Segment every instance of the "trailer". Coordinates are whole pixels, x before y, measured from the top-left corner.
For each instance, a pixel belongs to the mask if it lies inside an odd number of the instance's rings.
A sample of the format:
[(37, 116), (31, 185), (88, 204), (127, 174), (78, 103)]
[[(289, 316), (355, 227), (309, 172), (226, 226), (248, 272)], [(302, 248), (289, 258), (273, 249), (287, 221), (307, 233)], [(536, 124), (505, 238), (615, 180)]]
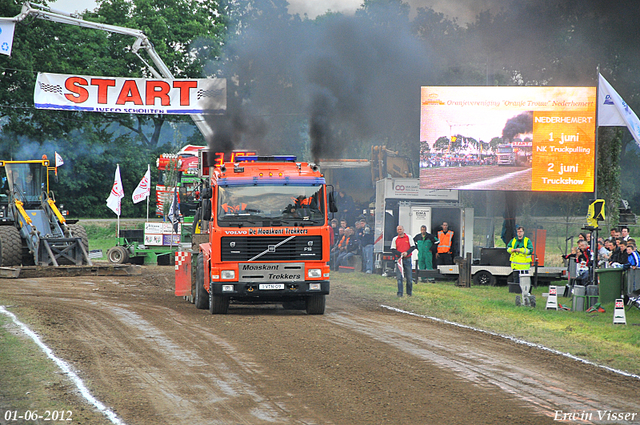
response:
[[(420, 188), (418, 179), (400, 179), (386, 178), (378, 181), (376, 185), (376, 198), (374, 240), (375, 270), (385, 276), (394, 275), (395, 260), (390, 248), (392, 238), (397, 235), (396, 227), (402, 224), (406, 233), (412, 237), (420, 232), (421, 225), (425, 225), (429, 233), (435, 234), (435, 230), (445, 221), (454, 232), (454, 255), (461, 261), (470, 258), (471, 266), (470, 273), (471, 281), (477, 285), (487, 285), (506, 284), (512, 272), (506, 248), (479, 248), (480, 258), (474, 258), (473, 236), (474, 232), (474, 209), (462, 206), (459, 201), (459, 193), (455, 190), (433, 190)], [(534, 282), (546, 283), (566, 278), (566, 269), (561, 267), (532, 267), (535, 271)], [(418, 276), (423, 277), (446, 279), (458, 279), (460, 272), (459, 264), (437, 266), (434, 271), (419, 271)], [(413, 252), (412, 262), (417, 262), (417, 251)]]
[[(479, 265), (471, 265), (471, 277), (473, 284), (494, 286), (498, 284), (507, 284), (513, 271), (510, 266)], [(547, 285), (554, 281), (566, 279), (566, 268), (560, 267), (532, 267), (533, 278), (532, 283), (543, 284)], [(458, 279), (460, 272), (460, 268), (458, 264), (446, 266), (438, 266), (437, 268), (440, 276), (449, 279)]]

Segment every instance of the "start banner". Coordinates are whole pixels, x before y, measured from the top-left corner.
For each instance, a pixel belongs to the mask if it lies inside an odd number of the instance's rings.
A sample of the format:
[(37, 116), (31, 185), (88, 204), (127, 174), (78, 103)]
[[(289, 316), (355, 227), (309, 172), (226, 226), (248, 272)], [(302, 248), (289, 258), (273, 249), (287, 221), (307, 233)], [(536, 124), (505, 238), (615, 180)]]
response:
[(67, 110), (74, 111), (117, 113), (140, 114), (222, 114), (226, 109), (226, 79), (159, 79), (125, 78), (39, 73), (37, 78), (34, 94), (35, 107), (39, 109)]

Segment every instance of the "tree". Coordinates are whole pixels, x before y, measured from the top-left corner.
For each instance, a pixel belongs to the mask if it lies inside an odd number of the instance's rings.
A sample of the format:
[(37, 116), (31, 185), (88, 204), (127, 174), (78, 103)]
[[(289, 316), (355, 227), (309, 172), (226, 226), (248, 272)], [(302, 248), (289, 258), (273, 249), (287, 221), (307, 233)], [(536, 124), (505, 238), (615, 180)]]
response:
[(621, 197), (621, 184), (620, 180), (621, 176), (620, 162), (621, 144), (621, 130), (611, 127), (599, 128), (598, 147), (598, 157), (597, 188), (598, 198), (605, 199), (605, 211), (607, 226), (617, 225), (619, 218), (619, 208)]
[[(38, 158), (44, 153), (52, 156), (55, 149), (65, 157), (65, 166), (60, 169), (60, 183), (55, 189), (67, 207), (76, 215), (105, 215), (104, 199), (109, 192), (111, 176), (116, 163), (122, 164), (124, 188), (135, 187), (148, 163), (154, 163), (159, 153), (158, 147), (171, 136), (165, 122), (188, 123), (193, 133), (195, 127), (188, 118), (145, 115), (104, 114), (41, 110), (33, 108), (33, 89), (37, 72), (125, 77), (145, 77), (151, 74), (131, 49), (134, 38), (105, 32), (31, 18), (16, 25), (12, 58), (0, 56), (0, 121), (2, 125), (0, 136), (0, 155), (5, 158), (25, 159)], [(217, 2), (210, 0), (170, 0), (164, 1), (142, 0), (98, 0), (99, 8), (94, 12), (84, 14), (87, 20), (143, 30), (176, 78), (193, 78), (206, 76), (204, 69), (207, 61), (215, 60), (219, 55), (226, 24), (224, 17), (217, 14)], [(14, 1), (0, 4), (0, 15), (16, 16), (21, 7)], [(143, 214), (144, 208), (123, 202), (123, 215)]]

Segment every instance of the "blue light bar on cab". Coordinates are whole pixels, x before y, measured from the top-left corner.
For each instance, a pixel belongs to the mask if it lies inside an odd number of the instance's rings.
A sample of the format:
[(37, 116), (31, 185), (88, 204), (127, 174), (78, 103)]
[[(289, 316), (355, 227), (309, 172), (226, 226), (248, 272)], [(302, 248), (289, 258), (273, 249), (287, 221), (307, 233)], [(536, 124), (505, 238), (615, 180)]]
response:
[(226, 187), (235, 186), (254, 186), (261, 185), (284, 186), (317, 186), (325, 184), (325, 179), (322, 177), (304, 178), (300, 177), (291, 178), (287, 176), (279, 178), (271, 177), (257, 177), (235, 178), (222, 178), (218, 179), (217, 185)]
[(277, 155), (269, 156), (249, 155), (245, 155), (247, 156), (235, 157), (236, 162), (259, 162), (257, 161), (264, 162), (295, 162), (297, 158), (295, 155)]

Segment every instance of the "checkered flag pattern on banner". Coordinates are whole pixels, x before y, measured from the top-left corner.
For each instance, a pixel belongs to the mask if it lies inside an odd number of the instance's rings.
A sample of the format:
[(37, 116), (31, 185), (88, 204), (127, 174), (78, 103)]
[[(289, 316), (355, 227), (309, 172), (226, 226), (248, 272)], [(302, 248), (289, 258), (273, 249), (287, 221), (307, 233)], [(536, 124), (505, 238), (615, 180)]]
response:
[(39, 82), (40, 87), (41, 91), (54, 93), (62, 96), (63, 94), (63, 90), (61, 86), (59, 85), (50, 84)]

